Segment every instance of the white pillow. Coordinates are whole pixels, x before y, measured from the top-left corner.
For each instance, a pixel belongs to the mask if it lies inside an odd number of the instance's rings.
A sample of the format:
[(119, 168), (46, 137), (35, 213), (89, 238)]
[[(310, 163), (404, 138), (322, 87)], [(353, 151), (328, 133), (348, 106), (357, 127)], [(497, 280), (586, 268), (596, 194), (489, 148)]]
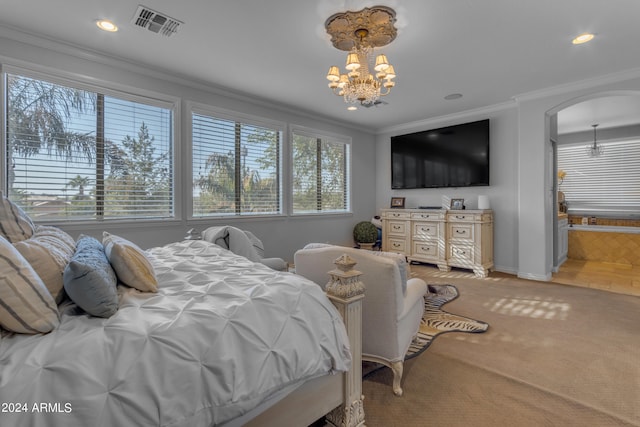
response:
[(46, 286), (56, 303), (60, 303), (64, 296), (63, 277), (63, 273), (75, 251), (75, 242), (73, 238), (61, 229), (50, 226), (37, 226), (35, 232), (31, 238), (12, 244), (29, 263)]
[(4, 328), (13, 332), (29, 334), (48, 333), (59, 325), (59, 313), (55, 302), (45, 285), (30, 265), (8, 240), (0, 236), (0, 325)]
[(103, 242), (105, 253), (119, 280), (126, 285), (137, 289), (144, 292), (156, 292), (158, 286), (154, 268), (142, 249), (133, 243), (121, 237), (109, 233), (105, 231), (103, 234)]
[(4, 236), (10, 243), (15, 243), (30, 238), (34, 232), (34, 225), (31, 219), (23, 212), (21, 208), (16, 205), (4, 196), (4, 195), (0, 190), (0, 236)]

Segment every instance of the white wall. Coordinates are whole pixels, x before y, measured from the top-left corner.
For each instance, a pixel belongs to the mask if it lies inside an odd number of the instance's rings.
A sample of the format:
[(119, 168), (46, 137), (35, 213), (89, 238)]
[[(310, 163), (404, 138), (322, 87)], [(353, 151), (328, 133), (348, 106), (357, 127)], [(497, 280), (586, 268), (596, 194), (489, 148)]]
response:
[[(464, 198), (467, 209), (477, 208), (478, 195), (488, 195), (491, 207), (494, 212), (494, 258), (496, 270), (514, 274), (518, 272), (517, 235), (517, 201), (517, 164), (513, 161), (518, 157), (517, 111), (515, 102), (503, 105), (467, 112), (463, 114), (403, 125), (388, 129), (376, 137), (377, 162), (376, 187), (376, 209), (389, 208), (391, 196), (406, 197), (405, 207), (432, 206), (441, 206), (442, 195), (458, 198)], [(390, 137), (397, 135), (479, 120), (490, 118), (490, 186), (458, 188), (391, 190), (391, 176)]]
[[(352, 138), (352, 214), (343, 215), (246, 219), (235, 219), (199, 221), (188, 221), (183, 218), (172, 222), (114, 225), (105, 224), (61, 226), (75, 236), (82, 233), (99, 236), (103, 230), (123, 235), (145, 248), (160, 245), (181, 239), (189, 228), (195, 227), (201, 230), (211, 225), (229, 224), (252, 231), (264, 241), (267, 256), (278, 256), (292, 262), (294, 252), (309, 242), (328, 242), (352, 246), (352, 229), (357, 222), (371, 218), (375, 211), (375, 163), (374, 136), (362, 130), (320, 118), (310, 113), (296, 111), (261, 100), (250, 99), (232, 94), (221, 90), (186, 81), (135, 65), (117, 61), (71, 47), (23, 35), (17, 37), (9, 30), (0, 28), (0, 64), (17, 66), (33, 70), (82, 79), (96, 85), (119, 89), (135, 88), (159, 93), (179, 98), (181, 102), (182, 121), (180, 129), (177, 154), (184, 159), (190, 158), (185, 142), (188, 137), (189, 112), (186, 107), (186, 101), (192, 101), (259, 117), (280, 121), (334, 134), (343, 135)], [(4, 152), (0, 149), (0, 159), (3, 164)]]

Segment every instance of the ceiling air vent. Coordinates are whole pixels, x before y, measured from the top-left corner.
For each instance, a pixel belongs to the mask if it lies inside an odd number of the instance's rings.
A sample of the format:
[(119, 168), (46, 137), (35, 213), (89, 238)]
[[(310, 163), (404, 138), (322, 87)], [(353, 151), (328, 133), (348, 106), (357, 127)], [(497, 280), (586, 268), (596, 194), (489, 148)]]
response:
[(180, 21), (155, 11), (145, 6), (139, 5), (137, 10), (132, 20), (132, 22), (135, 26), (147, 29), (155, 33), (168, 37), (176, 33), (183, 23)]

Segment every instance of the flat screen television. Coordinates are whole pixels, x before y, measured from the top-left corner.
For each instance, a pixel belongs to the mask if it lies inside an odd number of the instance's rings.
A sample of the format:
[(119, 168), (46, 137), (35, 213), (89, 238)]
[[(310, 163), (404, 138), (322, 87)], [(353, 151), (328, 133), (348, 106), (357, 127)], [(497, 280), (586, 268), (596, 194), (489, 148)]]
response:
[(456, 187), (489, 186), (489, 148), (490, 144), (489, 125), (489, 119), (391, 137), (391, 151), (392, 189), (406, 189)]

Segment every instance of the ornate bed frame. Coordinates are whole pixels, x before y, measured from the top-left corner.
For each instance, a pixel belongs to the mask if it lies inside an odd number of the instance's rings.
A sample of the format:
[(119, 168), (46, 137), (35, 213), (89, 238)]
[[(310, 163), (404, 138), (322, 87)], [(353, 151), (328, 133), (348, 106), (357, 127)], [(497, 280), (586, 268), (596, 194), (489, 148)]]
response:
[(362, 388), (362, 299), (364, 298), (365, 286), (360, 280), (361, 272), (353, 269), (356, 262), (347, 255), (343, 255), (335, 261), (337, 268), (329, 272), (330, 281), (326, 287), (326, 293), (343, 318), (348, 335), (352, 358), (352, 369), (344, 374), (319, 377), (306, 383), (290, 394), (259, 414), (245, 425), (255, 427), (307, 426), (324, 416), (329, 425), (337, 427), (365, 427)]

